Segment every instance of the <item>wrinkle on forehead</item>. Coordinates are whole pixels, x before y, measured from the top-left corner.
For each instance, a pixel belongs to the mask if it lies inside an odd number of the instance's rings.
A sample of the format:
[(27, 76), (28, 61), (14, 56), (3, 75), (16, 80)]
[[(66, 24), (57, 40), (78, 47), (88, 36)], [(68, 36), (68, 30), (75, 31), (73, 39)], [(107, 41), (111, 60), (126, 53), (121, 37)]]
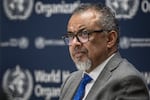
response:
[(96, 24), (97, 21), (99, 17), (99, 13), (98, 15), (97, 12), (93, 10), (90, 9), (82, 13), (79, 13), (72, 15), (69, 21), (68, 26), (68, 31), (72, 31), (70, 30), (75, 31), (89, 27), (90, 27), (90, 24), (92, 27), (92, 24)]

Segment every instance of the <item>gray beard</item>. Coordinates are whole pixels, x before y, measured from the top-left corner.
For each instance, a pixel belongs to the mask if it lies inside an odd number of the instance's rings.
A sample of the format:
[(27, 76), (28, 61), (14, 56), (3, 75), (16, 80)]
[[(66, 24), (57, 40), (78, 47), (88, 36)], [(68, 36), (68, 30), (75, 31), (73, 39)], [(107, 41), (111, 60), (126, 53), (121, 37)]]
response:
[(90, 59), (86, 60), (85, 62), (81, 62), (81, 61), (76, 62), (76, 66), (78, 70), (82, 70), (85, 71), (89, 69), (90, 69), (90, 68), (92, 64), (92, 63)]

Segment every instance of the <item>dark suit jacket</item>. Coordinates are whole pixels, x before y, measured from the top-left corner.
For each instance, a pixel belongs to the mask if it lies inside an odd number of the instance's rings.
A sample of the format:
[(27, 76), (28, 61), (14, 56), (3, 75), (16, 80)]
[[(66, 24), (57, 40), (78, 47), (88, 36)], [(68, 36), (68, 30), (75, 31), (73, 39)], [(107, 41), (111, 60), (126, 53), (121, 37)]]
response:
[[(116, 55), (111, 58), (111, 59), (106, 65), (102, 72), (98, 77), (98, 78), (89, 92), (85, 100), (150, 100), (148, 90), (148, 88), (143, 78), (139, 72), (134, 67), (134, 66), (125, 59), (121, 58), (120, 54), (118, 52)], [(72, 96), (73, 97), (80, 82), (82, 75), (83, 72), (81, 71), (76, 71), (69, 76), (62, 86), (60, 97), (60, 100), (72, 100)]]

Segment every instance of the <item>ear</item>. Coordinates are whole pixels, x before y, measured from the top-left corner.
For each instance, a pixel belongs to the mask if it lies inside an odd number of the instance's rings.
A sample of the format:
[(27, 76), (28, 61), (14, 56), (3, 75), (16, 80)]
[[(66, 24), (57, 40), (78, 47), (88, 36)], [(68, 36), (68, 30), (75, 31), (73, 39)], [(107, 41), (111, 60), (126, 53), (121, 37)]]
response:
[(116, 45), (117, 41), (117, 39), (118, 35), (116, 31), (113, 30), (109, 32), (107, 38), (107, 47), (110, 48), (111, 48)]

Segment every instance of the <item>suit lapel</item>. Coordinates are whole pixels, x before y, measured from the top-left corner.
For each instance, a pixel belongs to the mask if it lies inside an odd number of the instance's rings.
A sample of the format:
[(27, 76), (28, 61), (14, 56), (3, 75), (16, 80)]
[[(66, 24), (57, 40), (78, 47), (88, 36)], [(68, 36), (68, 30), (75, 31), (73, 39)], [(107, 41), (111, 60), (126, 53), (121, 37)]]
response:
[(116, 69), (118, 66), (118, 65), (122, 60), (122, 59), (119, 53), (115, 54), (117, 55), (113, 55), (115, 56), (110, 59), (110, 60), (106, 65), (102, 72), (101, 72), (93, 86), (89, 92), (85, 100), (94, 100), (93, 96), (94, 98), (99, 91), (98, 87), (99, 88), (102, 88), (103, 87), (103, 83), (104, 85), (106, 81), (111, 77), (112, 71)]
[(72, 100), (72, 99), (77, 88), (80, 82), (82, 77), (82, 73), (84, 72), (81, 71), (79, 72), (72, 78), (71, 77), (71, 81), (69, 85), (68, 86), (67, 88), (66, 86), (67, 90), (66, 93), (63, 99), (64, 100)]
[(85, 100), (95, 100), (92, 98), (96, 96), (93, 96), (97, 94), (95, 93), (98, 93), (99, 89), (97, 88), (102, 88), (99, 86), (102, 86), (111, 76), (111, 75), (110, 71), (104, 70), (103, 70), (101, 74), (99, 76), (91, 89), (88, 94)]

